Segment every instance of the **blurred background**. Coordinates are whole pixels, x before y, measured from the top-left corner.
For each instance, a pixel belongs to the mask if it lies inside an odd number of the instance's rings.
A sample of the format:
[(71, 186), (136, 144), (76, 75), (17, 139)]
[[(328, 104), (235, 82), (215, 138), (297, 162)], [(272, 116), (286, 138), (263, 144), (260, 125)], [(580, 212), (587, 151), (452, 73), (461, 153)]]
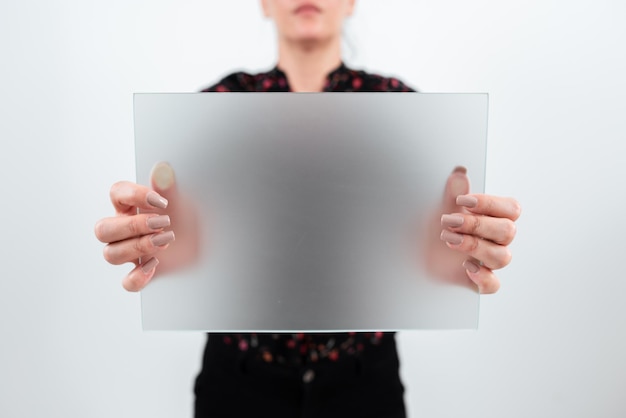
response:
[[(626, 182), (626, 53), (626, 3), (617, 0), (437, 1), (389, 0), (358, 0), (355, 15), (346, 27), (345, 62), (350, 66), (397, 77), (423, 92), (489, 92), (490, 101), (487, 193), (515, 196), (523, 205), (512, 265), (499, 273), (504, 285), (498, 294), (482, 297), (478, 331), (411, 331), (398, 334), (409, 417), (626, 417), (626, 282), (624, 273)], [(204, 334), (141, 331), (139, 295), (125, 292), (119, 283), (130, 267), (106, 265), (92, 228), (97, 219), (113, 214), (108, 199), (109, 185), (120, 179), (134, 180), (132, 97), (133, 92), (195, 92), (234, 70), (265, 71), (276, 64), (273, 24), (263, 19), (258, 1), (142, 0), (60, 1), (31, 0), (0, 3), (0, 173), (1, 177), (0, 296), (0, 417), (62, 416), (67, 417), (192, 417), (192, 388), (205, 338)]]

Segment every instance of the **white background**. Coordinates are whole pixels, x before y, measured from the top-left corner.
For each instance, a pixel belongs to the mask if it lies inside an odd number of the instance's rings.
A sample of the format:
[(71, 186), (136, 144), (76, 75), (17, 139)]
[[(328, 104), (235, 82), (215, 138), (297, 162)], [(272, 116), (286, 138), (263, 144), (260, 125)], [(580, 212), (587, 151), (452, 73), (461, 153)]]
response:
[[(481, 323), (478, 332), (402, 332), (398, 337), (410, 417), (626, 417), (626, 277), (624, 273), (626, 165), (626, 3), (616, 0), (437, 1), (361, 0), (347, 30), (346, 62), (351, 66), (396, 76), (425, 92), (490, 92), (490, 113), (487, 191), (516, 197), (524, 205), (512, 264), (501, 272), (502, 291), (481, 299)], [(141, 332), (139, 295), (123, 292), (119, 281), (129, 268), (106, 265), (93, 232), (94, 221), (112, 213), (108, 200), (108, 186), (118, 179), (134, 179), (132, 92), (196, 91), (234, 70), (265, 71), (276, 62), (272, 24), (262, 19), (257, 1), (157, 0), (62, 1), (26, 0), (0, 4), (0, 203), (0, 417), (190, 417), (192, 413), (192, 382), (199, 367), (204, 335), (188, 333), (147, 333)]]

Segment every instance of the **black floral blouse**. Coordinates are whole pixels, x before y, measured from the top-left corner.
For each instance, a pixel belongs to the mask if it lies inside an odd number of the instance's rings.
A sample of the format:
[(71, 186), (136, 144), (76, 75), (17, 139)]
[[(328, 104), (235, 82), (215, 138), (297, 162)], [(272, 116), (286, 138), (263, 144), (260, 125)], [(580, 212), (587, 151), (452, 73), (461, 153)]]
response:
[[(392, 333), (374, 332), (364, 333), (350, 332), (348, 333), (304, 333), (282, 334), (256, 333), (249, 334), (237, 333), (222, 334), (211, 333), (207, 344), (216, 344), (230, 346), (236, 350), (252, 355), (265, 362), (292, 365), (299, 365), (310, 362), (327, 361), (335, 362), (346, 356), (357, 356), (369, 346), (384, 344), (387, 339), (392, 337)], [(415, 91), (397, 79), (350, 69), (344, 63), (328, 74), (323, 91), (328, 92), (410, 92)], [(203, 90), (203, 92), (287, 92), (291, 91), (286, 75), (277, 66), (268, 72), (255, 74), (237, 72), (229, 75), (216, 84)]]
[[(328, 74), (323, 91), (328, 92), (409, 92), (414, 91), (396, 78), (389, 78), (349, 68), (342, 63), (338, 68)], [(216, 84), (201, 91), (208, 92), (287, 92), (291, 91), (286, 75), (277, 67), (265, 73), (251, 74), (243, 72), (237, 72), (229, 75)]]

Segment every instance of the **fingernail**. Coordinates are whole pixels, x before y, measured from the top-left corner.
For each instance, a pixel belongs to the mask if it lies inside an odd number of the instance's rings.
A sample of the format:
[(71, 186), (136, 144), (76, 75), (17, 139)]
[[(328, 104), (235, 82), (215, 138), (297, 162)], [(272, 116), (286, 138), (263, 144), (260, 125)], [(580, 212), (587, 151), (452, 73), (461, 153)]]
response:
[(162, 216), (157, 216), (151, 217), (147, 219), (147, 224), (150, 229), (156, 230), (170, 226), (170, 217), (167, 215), (160, 215)]
[(474, 262), (469, 260), (465, 260), (463, 263), (463, 267), (471, 273), (476, 273), (480, 270), (480, 266)]
[(445, 241), (453, 245), (460, 245), (463, 241), (463, 235), (452, 232), (447, 230), (443, 230), (440, 236), (441, 240)]
[(472, 208), (476, 207), (478, 203), (478, 199), (476, 197), (468, 195), (461, 195), (456, 198), (456, 204), (460, 206), (469, 207), (467, 208)]
[(166, 199), (162, 197), (157, 193), (153, 191), (152, 191), (147, 194), (147, 202), (154, 207), (164, 209), (167, 207), (168, 203), (167, 199)]
[(174, 241), (175, 237), (174, 232), (172, 231), (169, 231), (160, 233), (154, 235), (150, 238), (153, 245), (159, 247), (157, 246), (162, 246)]
[(159, 262), (159, 260), (153, 257), (150, 259), (141, 266), (141, 270), (142, 270), (144, 274), (148, 274), (151, 271), (157, 266)]
[(170, 188), (174, 183), (174, 172), (171, 166), (168, 163), (162, 162), (158, 163), (153, 167), (151, 175), (152, 179), (159, 189), (166, 190)]
[(462, 216), (458, 215), (454, 215), (444, 214), (441, 218), (441, 225), (444, 227), (460, 227), (464, 223), (464, 219)]
[(453, 173), (459, 173), (466, 174), (467, 172), (467, 171), (466, 167), (462, 166), (456, 166), (453, 171)]

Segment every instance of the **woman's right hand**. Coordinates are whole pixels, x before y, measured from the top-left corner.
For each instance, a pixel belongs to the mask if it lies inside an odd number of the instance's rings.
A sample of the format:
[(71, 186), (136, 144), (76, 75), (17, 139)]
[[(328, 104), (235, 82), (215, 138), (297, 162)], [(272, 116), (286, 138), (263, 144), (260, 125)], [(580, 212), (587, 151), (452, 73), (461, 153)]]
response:
[[(155, 274), (158, 264), (160, 272), (179, 266), (190, 261), (197, 256), (197, 219), (189, 210), (189, 205), (184, 204), (176, 190), (173, 170), (167, 163), (158, 163), (153, 169), (151, 175), (152, 188), (125, 181), (115, 183), (110, 190), (110, 198), (117, 215), (99, 220), (95, 226), (95, 234), (98, 240), (106, 244), (103, 251), (105, 260), (112, 264), (117, 265), (132, 262), (135, 266), (122, 281), (123, 287), (129, 291), (138, 291), (144, 288)], [(172, 246), (175, 239), (182, 242)], [(176, 237), (173, 230), (176, 229)]]

